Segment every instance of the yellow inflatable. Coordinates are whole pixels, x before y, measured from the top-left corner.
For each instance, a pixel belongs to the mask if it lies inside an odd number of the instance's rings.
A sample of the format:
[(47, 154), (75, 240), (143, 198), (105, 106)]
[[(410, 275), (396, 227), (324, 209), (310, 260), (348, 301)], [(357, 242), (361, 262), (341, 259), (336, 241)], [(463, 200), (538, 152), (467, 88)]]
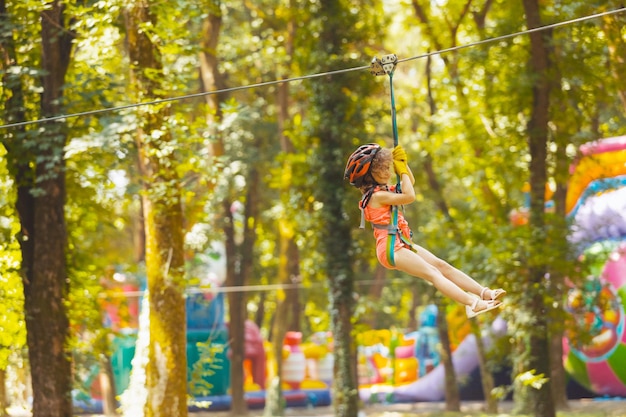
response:
[(597, 153), (588, 155), (584, 155), (573, 168), (569, 182), (566, 200), (566, 211), (568, 214), (573, 210), (587, 187), (595, 180), (599, 179), (616, 177), (626, 175), (626, 149)]

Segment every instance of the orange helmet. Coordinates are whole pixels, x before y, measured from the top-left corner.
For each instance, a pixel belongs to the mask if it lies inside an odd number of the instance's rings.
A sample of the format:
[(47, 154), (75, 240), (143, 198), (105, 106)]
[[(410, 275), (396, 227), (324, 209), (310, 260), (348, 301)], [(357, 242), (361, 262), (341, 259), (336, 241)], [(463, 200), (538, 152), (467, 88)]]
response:
[(373, 143), (360, 146), (357, 150), (352, 153), (349, 158), (345, 169), (344, 178), (349, 180), (350, 184), (358, 188), (361, 187), (366, 176), (370, 171), (372, 161), (375, 156), (382, 148), (380, 145)]

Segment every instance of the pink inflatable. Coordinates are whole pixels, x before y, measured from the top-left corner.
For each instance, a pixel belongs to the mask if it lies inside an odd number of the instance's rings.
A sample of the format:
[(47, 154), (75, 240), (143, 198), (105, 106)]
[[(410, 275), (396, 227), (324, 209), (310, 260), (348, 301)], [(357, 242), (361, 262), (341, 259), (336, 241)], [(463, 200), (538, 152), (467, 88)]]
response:
[(589, 280), (585, 286), (585, 291), (575, 289), (570, 292), (567, 306), (575, 325), (574, 330), (569, 331), (564, 342), (564, 365), (569, 374), (579, 383), (599, 395), (616, 396), (626, 396), (626, 333), (625, 329), (626, 293), (626, 243), (622, 243), (610, 256), (599, 280)]
[(579, 149), (582, 155), (600, 154), (600, 153), (617, 151), (623, 149), (626, 144), (626, 136), (621, 136), (617, 137), (609, 138), (591, 142), (581, 145)]

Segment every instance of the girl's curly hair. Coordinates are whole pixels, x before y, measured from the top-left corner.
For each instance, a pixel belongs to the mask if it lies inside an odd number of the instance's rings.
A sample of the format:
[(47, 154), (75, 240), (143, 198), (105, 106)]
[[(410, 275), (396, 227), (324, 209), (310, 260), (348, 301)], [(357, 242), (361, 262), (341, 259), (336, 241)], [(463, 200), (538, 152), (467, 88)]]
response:
[(378, 184), (372, 175), (376, 175), (387, 172), (390, 170), (393, 159), (392, 153), (391, 149), (386, 148), (382, 148), (374, 157), (371, 163), (370, 171), (367, 176), (364, 180), (361, 188), (360, 188), (363, 193), (374, 187), (378, 185), (387, 185), (385, 184)]

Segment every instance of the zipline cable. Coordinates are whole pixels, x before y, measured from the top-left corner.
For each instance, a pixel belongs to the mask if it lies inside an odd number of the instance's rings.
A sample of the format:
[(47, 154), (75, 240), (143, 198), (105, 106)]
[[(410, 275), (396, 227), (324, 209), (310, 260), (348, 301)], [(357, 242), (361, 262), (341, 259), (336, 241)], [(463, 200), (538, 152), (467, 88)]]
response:
[[(306, 285), (302, 283), (293, 283), (291, 284), (264, 284), (240, 286), (217, 287), (197, 288), (189, 288), (184, 291), (184, 295), (205, 294), (233, 293), (240, 292), (254, 292), (296, 289), (311, 289), (323, 287), (327, 287), (327, 284), (319, 283), (311, 285)], [(108, 294), (101, 294), (98, 298), (131, 298), (144, 296), (148, 291), (138, 290), (137, 291), (115, 292)], [(354, 283), (357, 286), (373, 285), (378, 281), (371, 279), (369, 280), (359, 280)], [(396, 278), (398, 279), (385, 280), (386, 283), (412, 283), (411, 279)]]
[[(71, 118), (94, 115), (110, 112), (114, 112), (149, 105), (156, 105), (176, 101), (180, 101), (188, 99), (263, 87), (279, 84), (305, 80), (356, 71), (370, 69), (370, 65), (355, 67), (307, 75), (240, 86), (205, 92), (167, 98), (145, 102), (111, 107), (44, 118), (35, 120), (18, 122), (0, 125), (0, 129), (4, 129), (34, 124), (44, 123)], [(495, 42), (523, 35), (561, 27), (626, 11), (626, 6), (618, 9), (602, 12), (548, 25), (477, 41), (407, 58), (399, 59), (397, 63), (410, 61), (460, 50), (488, 43)]]
[(545, 30), (552, 29), (593, 19), (619, 13), (626, 11), (626, 6), (625, 6), (618, 9), (585, 16), (565, 21), (530, 29), (506, 35), (502, 35), (497, 37), (484, 39), (466, 44), (443, 49), (412, 57), (402, 59), (398, 59), (398, 63), (424, 58), (431, 56), (442, 54), (480, 45), (497, 41), (509, 39), (517, 36), (529, 34)]

